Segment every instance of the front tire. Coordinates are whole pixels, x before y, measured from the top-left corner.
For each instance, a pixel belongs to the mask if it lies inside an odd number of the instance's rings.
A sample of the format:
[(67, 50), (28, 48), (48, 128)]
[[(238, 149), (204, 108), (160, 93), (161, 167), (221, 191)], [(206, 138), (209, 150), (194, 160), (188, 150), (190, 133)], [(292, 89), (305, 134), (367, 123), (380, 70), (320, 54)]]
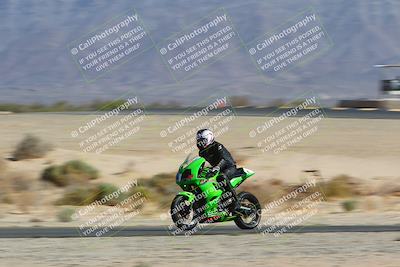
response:
[(179, 195), (177, 195), (174, 199), (171, 205), (171, 216), (172, 220), (178, 228), (187, 231), (192, 229), (197, 226), (198, 222), (196, 218), (194, 209), (192, 204), (188, 203), (186, 197)]
[(257, 198), (252, 194), (248, 192), (242, 192), (238, 194), (238, 203), (239, 201), (241, 207), (245, 207), (247, 212), (243, 212), (239, 211), (234, 221), (237, 226), (242, 229), (252, 229), (258, 226), (259, 223), (261, 219), (261, 207)]

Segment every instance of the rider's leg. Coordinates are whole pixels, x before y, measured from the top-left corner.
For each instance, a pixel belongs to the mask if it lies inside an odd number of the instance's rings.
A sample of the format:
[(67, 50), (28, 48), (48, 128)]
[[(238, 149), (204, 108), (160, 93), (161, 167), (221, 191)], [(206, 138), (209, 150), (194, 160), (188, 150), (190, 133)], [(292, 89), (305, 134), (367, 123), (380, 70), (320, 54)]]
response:
[[(227, 169), (222, 172), (218, 180), (218, 181), (223, 188), (224, 190), (224, 196), (222, 199), (222, 207), (224, 208), (228, 205), (230, 210), (234, 210), (236, 208), (237, 198), (236, 192), (230, 183), (230, 179), (237, 169), (233, 167)], [(233, 198), (233, 202), (231, 203), (224, 203), (230, 199), (231, 198)]]

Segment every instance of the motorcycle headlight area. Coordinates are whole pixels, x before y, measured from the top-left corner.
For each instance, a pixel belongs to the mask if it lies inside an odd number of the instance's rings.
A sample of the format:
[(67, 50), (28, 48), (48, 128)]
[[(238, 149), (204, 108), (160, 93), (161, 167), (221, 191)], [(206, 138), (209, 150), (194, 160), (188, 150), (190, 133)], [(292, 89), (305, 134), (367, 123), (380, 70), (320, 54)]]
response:
[(193, 177), (193, 176), (190, 170), (188, 169), (186, 170), (184, 170), (182, 174), (182, 179), (192, 179)]
[(176, 175), (176, 182), (180, 182), (182, 179), (182, 174), (178, 172)]

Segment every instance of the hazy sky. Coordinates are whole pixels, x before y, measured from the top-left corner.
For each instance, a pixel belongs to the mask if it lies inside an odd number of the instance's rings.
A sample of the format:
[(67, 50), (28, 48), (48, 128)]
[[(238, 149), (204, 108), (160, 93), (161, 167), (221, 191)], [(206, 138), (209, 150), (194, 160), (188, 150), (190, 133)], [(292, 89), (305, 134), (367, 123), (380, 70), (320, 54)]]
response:
[[(246, 95), (255, 102), (263, 104), (273, 99), (291, 99), (311, 89), (320, 99), (339, 99), (369, 97), (377, 97), (379, 73), (371, 67), (375, 64), (398, 63), (400, 54), (399, 1), (357, 0), (291, 1), (287, 0), (255, 1), (228, 0), (222, 1), (69, 1), (32, 1), (2, 0), (0, 4), (0, 31), (2, 38), (0, 45), (0, 88), (2, 92), (0, 102), (53, 102), (61, 99), (76, 102), (89, 101), (95, 99), (112, 99), (127, 95), (137, 95), (143, 100), (149, 102), (157, 101), (164, 102), (174, 100), (187, 103), (194, 103), (214, 93), (225, 95)], [(109, 44), (117, 38), (121, 39), (124, 33), (124, 40), (119, 45), (132, 39), (130, 43), (114, 54)], [(81, 45), (97, 35), (102, 36), (86, 49)], [(211, 39), (213, 33), (215, 38), (204, 47), (199, 42)], [(176, 41), (178, 37), (185, 39), (183, 44), (177, 45)], [(113, 32), (112, 26), (119, 25), (119, 33)], [(304, 46), (294, 51), (290, 49), (300, 44)], [(97, 55), (89, 59), (89, 53), (97, 51)], [(135, 17), (124, 24), (119, 24), (129, 17)], [(271, 37), (277, 40), (266, 46)], [(164, 48), (168, 49), (165, 56), (160, 50)], [(125, 52), (120, 61), (116, 56)], [(207, 33), (200, 29), (208, 25)], [(205, 52), (200, 50), (214, 44)], [(280, 51), (279, 47), (286, 45), (286, 49)], [(80, 50), (74, 55), (73, 47)], [(203, 57), (213, 52), (213, 57)], [(300, 52), (302, 57), (293, 57)], [(253, 56), (250, 49), (256, 49)], [(182, 53), (186, 53), (180, 58), (176, 57)], [(276, 39), (279, 34), (284, 37)]]

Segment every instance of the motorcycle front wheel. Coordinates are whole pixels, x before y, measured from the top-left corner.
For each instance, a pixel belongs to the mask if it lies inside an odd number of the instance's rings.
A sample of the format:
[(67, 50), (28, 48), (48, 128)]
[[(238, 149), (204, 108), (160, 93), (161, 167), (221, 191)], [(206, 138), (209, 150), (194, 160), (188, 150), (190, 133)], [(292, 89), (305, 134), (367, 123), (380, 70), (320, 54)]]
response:
[(171, 216), (172, 220), (177, 227), (185, 231), (190, 230), (197, 226), (198, 222), (196, 218), (195, 217), (195, 212), (192, 204), (190, 204), (184, 196), (179, 195), (177, 196), (176, 196), (172, 202), (171, 207)]

